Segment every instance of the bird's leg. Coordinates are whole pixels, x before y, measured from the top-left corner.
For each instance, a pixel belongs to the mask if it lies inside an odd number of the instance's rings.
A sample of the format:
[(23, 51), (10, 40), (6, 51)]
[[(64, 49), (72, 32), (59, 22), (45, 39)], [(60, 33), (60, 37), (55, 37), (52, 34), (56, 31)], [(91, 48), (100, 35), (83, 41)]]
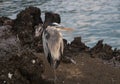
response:
[(56, 69), (54, 67), (54, 84), (56, 84), (57, 77), (56, 74)]

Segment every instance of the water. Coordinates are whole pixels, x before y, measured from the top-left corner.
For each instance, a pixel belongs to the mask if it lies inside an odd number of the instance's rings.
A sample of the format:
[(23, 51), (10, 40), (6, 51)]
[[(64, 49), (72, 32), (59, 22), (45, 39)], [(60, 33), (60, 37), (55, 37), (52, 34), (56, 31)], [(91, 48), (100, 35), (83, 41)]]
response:
[(82, 38), (82, 41), (86, 43), (86, 45), (90, 46), (90, 47), (94, 46), (97, 41), (101, 39), (104, 39), (104, 43), (107, 43), (111, 45), (115, 48), (115, 47), (120, 49), (120, 0), (0, 0), (0, 16), (7, 16), (11, 18), (15, 18), (18, 13), (22, 10), (31, 5), (31, 6), (35, 6), (41, 9), (42, 11), (42, 17), (44, 17), (44, 12), (47, 11), (52, 11), (60, 14), (61, 15), (62, 23), (60, 23), (66, 26), (66, 27), (70, 27), (76, 29), (72, 32), (68, 32), (70, 33), (64, 32), (64, 38), (65, 38), (70, 41), (72, 41), (74, 37), (79, 36), (83, 37)]

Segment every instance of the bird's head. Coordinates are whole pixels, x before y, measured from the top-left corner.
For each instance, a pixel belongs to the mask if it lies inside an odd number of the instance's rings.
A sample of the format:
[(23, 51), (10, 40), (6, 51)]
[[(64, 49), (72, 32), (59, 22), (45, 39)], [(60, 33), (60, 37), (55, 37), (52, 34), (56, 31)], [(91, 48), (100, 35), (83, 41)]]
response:
[(50, 24), (50, 26), (55, 26), (53, 27), (57, 28), (58, 31), (62, 30), (63, 31), (73, 31), (73, 29), (71, 28), (64, 27), (64, 26), (60, 24), (53, 22), (55, 23)]
[(42, 24), (38, 24), (40, 25), (35, 26), (35, 37), (41, 36), (43, 31), (43, 27)]

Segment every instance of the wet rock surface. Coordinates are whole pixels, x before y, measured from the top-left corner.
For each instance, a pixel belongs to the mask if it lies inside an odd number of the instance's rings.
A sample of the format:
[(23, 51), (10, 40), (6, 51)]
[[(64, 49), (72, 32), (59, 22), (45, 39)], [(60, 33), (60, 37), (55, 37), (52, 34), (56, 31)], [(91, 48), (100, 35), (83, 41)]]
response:
[[(42, 41), (41, 38), (36, 38), (34, 37), (35, 27), (36, 26), (40, 24), (44, 24), (46, 27), (49, 23), (54, 22), (60, 23), (61, 22), (60, 15), (55, 13), (49, 12), (45, 13), (45, 22), (42, 22), (41, 17), (40, 18), (41, 13), (40, 9), (35, 7), (29, 7), (24, 10), (20, 12), (15, 20), (11, 20), (10, 18), (4, 17), (0, 17), (0, 84), (53, 84), (53, 81), (50, 81), (47, 77), (43, 77), (47, 70), (47, 75), (48, 77), (48, 74), (52, 75), (49, 69), (49, 64), (48, 66), (46, 61), (45, 63), (44, 60)], [(75, 37), (73, 41), (71, 43), (67, 43), (67, 39), (64, 39), (64, 53), (61, 64), (57, 71), (57, 75), (59, 76), (58, 84), (63, 84), (61, 83), (68, 84), (80, 84), (78, 83), (85, 84), (96, 84), (100, 84), (102, 83), (98, 80), (100, 79), (104, 82), (101, 84), (119, 84), (120, 73), (119, 69), (115, 69), (114, 67), (109, 67), (108, 65), (104, 65), (103, 63), (104, 62), (99, 60), (99, 58), (103, 60), (110, 61), (114, 64), (118, 63), (119, 66), (120, 64), (120, 50), (118, 49), (112, 49), (111, 45), (105, 44), (104, 45), (103, 40), (98, 41), (98, 43), (92, 48), (90, 48), (83, 43), (81, 39), (81, 37)], [(101, 72), (102, 70), (103, 68), (106, 72)], [(105, 75), (101, 78), (100, 74)], [(95, 69), (95, 74), (94, 72)], [(109, 73), (109, 78), (108, 76)], [(91, 78), (93, 77), (94, 79)]]

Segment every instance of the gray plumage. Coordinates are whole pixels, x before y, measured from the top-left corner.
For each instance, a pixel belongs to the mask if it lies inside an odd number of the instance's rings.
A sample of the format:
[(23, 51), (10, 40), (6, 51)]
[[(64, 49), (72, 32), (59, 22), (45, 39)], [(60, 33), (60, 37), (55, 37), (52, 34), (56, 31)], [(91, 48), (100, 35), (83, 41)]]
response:
[(43, 30), (43, 31), (42, 35), (43, 45), (45, 55), (48, 61), (53, 68), (56, 69), (60, 63), (61, 57), (63, 54), (64, 45), (63, 44), (63, 39), (62, 35), (57, 28), (58, 27), (60, 26), (51, 25), (53, 26), (49, 26), (45, 29), (44, 30), (42, 28), (39, 29), (39, 32), (36, 32), (37, 35), (39, 35), (41, 31), (40, 30)]
[(42, 36), (44, 49), (45, 56), (46, 56), (48, 61), (53, 68), (57, 68), (60, 62), (62, 54), (63, 54), (63, 42), (62, 35), (55, 27), (49, 26), (48, 26), (45, 31), (44, 31)]

